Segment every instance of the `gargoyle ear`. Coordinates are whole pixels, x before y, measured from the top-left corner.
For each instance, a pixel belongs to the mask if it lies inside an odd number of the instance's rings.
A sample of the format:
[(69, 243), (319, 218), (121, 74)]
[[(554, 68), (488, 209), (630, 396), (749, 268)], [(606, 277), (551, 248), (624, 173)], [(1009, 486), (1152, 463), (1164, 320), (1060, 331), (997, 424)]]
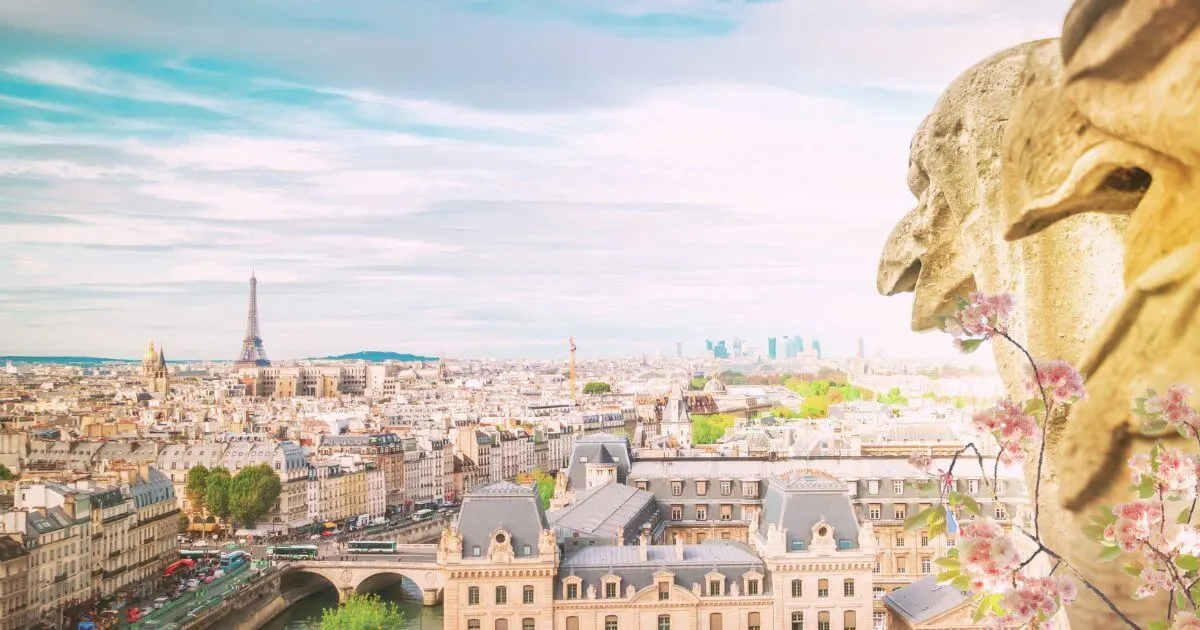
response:
[(1155, 154), (1143, 148), (1113, 140), (1106, 140), (1088, 149), (1080, 156), (1062, 182), (1047, 194), (1029, 200), (1022, 204), (1013, 203), (1012, 195), (1006, 211), (1006, 239), (1011, 241), (1035, 234), (1064, 218), (1081, 213), (1132, 213), (1152, 182), (1150, 172), (1156, 160)]

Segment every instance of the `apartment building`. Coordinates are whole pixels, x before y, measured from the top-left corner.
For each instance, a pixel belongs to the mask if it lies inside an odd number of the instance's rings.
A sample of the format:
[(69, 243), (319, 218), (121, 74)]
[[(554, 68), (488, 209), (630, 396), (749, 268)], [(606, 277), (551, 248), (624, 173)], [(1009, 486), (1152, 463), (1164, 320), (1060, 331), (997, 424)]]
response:
[(17, 538), (12, 535), (0, 536), (0, 630), (23, 630), (29, 626), (29, 609), (30, 583), (32, 564), (32, 555)]

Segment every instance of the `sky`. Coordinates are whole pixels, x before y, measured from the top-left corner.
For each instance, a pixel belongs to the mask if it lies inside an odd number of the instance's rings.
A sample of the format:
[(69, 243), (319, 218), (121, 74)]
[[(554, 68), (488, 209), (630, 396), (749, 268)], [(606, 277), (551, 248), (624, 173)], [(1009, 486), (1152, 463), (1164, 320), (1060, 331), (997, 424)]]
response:
[(675, 353), (699, 355), (705, 339), (743, 339), (765, 348), (767, 336), (818, 338), (827, 354), (850, 354), (861, 335), (869, 352), (897, 356), (951, 356), (948, 339), (909, 331), (911, 296), (881, 297), (875, 291), (876, 261), (892, 225), (915, 203), (905, 184), (910, 136), (950, 79), (990, 53), (1027, 40), (1056, 36), (1069, 3), (1062, 0), (512, 0), (112, 0), (0, 0), (0, 354), (137, 357), (153, 337), (171, 358), (233, 359), (245, 332), (249, 274), (259, 279), (260, 320), (268, 356), (287, 359), (372, 349), (456, 357), (552, 357), (565, 355), (568, 336), (575, 335), (581, 356)]

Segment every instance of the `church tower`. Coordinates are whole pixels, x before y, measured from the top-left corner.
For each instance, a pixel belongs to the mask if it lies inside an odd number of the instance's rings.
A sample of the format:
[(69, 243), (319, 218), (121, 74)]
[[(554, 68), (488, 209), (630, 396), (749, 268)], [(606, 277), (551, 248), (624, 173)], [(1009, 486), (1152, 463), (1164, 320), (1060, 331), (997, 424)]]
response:
[(156, 352), (152, 339), (142, 359), (141, 375), (146, 380), (146, 387), (148, 391), (165, 395), (169, 392), (169, 375), (164, 353), (160, 344)]

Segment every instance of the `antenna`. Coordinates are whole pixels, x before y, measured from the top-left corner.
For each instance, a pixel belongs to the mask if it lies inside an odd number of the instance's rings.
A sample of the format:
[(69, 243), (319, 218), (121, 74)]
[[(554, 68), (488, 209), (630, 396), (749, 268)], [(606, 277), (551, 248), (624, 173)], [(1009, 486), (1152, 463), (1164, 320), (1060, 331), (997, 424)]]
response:
[(569, 374), (569, 386), (573, 405), (576, 403), (576, 363), (575, 359), (576, 347), (574, 336), (569, 338), (569, 351), (570, 355)]

